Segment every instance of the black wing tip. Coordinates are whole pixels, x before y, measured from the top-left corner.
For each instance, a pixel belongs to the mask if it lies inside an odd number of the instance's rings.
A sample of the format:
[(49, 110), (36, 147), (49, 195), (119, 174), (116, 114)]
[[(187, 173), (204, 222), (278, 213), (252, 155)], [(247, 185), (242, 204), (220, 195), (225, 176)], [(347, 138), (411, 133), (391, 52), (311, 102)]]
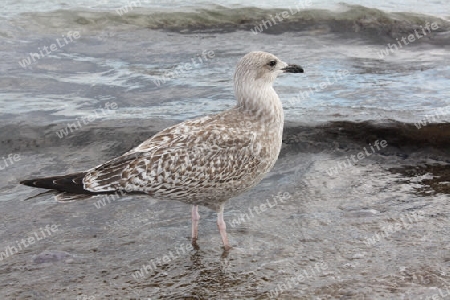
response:
[(82, 180), (86, 173), (87, 172), (79, 172), (81, 173), (67, 174), (69, 175), (47, 177), (30, 179), (20, 181), (20, 185), (21, 184), (32, 187), (45, 189), (56, 190), (62, 192), (66, 192), (80, 194), (92, 194), (92, 192), (85, 190), (83, 185)]
[(33, 179), (29, 179), (25, 180), (21, 180), (19, 183), (23, 185), (31, 186), (35, 186), (35, 180)]

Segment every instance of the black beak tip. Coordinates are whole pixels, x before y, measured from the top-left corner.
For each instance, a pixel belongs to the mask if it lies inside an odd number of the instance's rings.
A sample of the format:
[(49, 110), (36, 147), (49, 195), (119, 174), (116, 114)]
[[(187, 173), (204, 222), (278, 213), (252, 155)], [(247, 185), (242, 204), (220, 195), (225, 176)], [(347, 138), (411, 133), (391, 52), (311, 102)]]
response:
[(289, 65), (282, 69), (287, 73), (304, 73), (304, 69), (301, 67), (297, 65)]

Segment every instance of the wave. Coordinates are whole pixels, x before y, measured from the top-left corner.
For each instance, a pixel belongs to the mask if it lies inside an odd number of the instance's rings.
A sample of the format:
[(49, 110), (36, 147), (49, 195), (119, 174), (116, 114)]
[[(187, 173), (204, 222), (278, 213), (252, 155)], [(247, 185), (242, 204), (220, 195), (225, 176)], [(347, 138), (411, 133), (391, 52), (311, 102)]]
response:
[(450, 123), (431, 123), (425, 126), (416, 127), (418, 124), (405, 123), (392, 120), (386, 120), (384, 121), (366, 121), (362, 122), (340, 121), (335, 121), (313, 127), (299, 126), (293, 124), (285, 126), (283, 142), (288, 144), (304, 142), (321, 144), (320, 148), (327, 149), (325, 148), (334, 149), (338, 140), (345, 141), (344, 143), (350, 143), (366, 145), (376, 140), (384, 140), (388, 141), (390, 146), (398, 147), (404, 149), (420, 148), (425, 149), (433, 148), (443, 150), (448, 157), (450, 163)]
[[(361, 122), (339, 121), (313, 126), (294, 124), (285, 124), (283, 143), (296, 152), (303, 152), (334, 151), (337, 143), (341, 147), (354, 147), (365, 146), (377, 140), (386, 140), (391, 146), (404, 152), (416, 149), (427, 151), (431, 149), (439, 150), (450, 164), (450, 123), (432, 123), (418, 129), (415, 124), (405, 123), (394, 121), (369, 121)], [(89, 145), (101, 145), (105, 152), (112, 157), (130, 150), (130, 145), (135, 146), (169, 125), (173, 125), (174, 121), (151, 119), (153, 120), (122, 120), (119, 126), (116, 120), (106, 120), (96, 125), (83, 127), (79, 130), (74, 131), (62, 138), (58, 134), (66, 124), (52, 124), (40, 126), (29, 124), (6, 124), (0, 127), (0, 142), (1, 146), (0, 155), (14, 152), (20, 152), (51, 147), (67, 147), (72, 148), (85, 147)]]
[[(364, 151), (378, 154), (372, 158), (375, 162), (386, 165), (390, 172), (402, 174), (406, 177), (429, 176), (421, 178), (422, 186), (416, 184), (415, 188), (420, 187), (419, 192), (429, 196), (436, 193), (443, 193), (450, 194), (450, 167), (450, 123), (433, 123), (419, 129), (413, 124), (392, 121), (378, 122), (353, 122), (343, 121), (328, 123), (314, 127), (296, 124), (287, 124), (284, 130), (282, 151), (279, 158), (289, 157), (291, 166), (298, 157), (305, 157), (305, 153), (316, 154), (324, 153), (337, 155), (337, 159)], [(117, 121), (107, 120), (98, 124), (77, 130), (62, 139), (57, 133), (61, 128), (62, 124), (54, 124), (39, 126), (32, 124), (11, 124), (0, 127), (0, 157), (19, 153), (25, 157), (36, 154), (56, 157), (60, 153), (71, 153), (69, 161), (78, 156), (104, 158), (98, 163), (122, 154), (168, 125), (167, 121), (146, 119), (138, 122), (134, 120), (123, 120), (117, 125)], [(68, 161), (66, 156), (63, 161)]]
[(271, 9), (248, 7), (233, 8), (216, 5), (203, 8), (192, 8), (188, 11), (169, 12), (165, 11), (156, 11), (148, 8), (125, 6), (112, 11), (72, 10), (59, 10), (51, 12), (35, 12), (22, 14), (17, 21), (19, 26), (33, 30), (60, 30), (64, 28), (81, 30), (87, 33), (105, 29), (128, 30), (130, 26), (139, 28), (160, 29), (185, 33), (198, 32), (225, 32), (241, 30), (247, 30), (257, 34), (279, 34), (285, 32), (303, 32), (313, 34), (340, 33), (396, 38), (410, 34), (415, 30), (421, 31), (427, 24), (436, 23), (439, 28), (429, 32), (429, 42), (450, 42), (450, 21), (438, 17), (413, 13), (390, 13), (378, 9), (355, 5), (342, 4), (343, 9), (339, 11), (333, 11), (322, 9), (305, 9), (298, 7)]

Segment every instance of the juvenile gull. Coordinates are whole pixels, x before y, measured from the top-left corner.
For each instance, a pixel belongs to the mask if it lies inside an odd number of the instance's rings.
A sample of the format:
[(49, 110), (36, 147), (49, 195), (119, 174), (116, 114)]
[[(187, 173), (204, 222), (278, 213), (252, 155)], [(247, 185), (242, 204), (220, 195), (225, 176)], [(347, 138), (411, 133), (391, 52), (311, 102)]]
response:
[(165, 129), (123, 155), (84, 172), (60, 176), (33, 179), (21, 181), (25, 185), (71, 193), (94, 194), (121, 192), (145, 193), (157, 199), (178, 200), (192, 205), (192, 244), (197, 247), (199, 215), (198, 204), (217, 211), (217, 223), (225, 249), (230, 249), (223, 217), (224, 205), (226, 201), (254, 187), (275, 164), (281, 148), (284, 117), (281, 101), (273, 88), (274, 79), (281, 73), (303, 73), (303, 69), (296, 65), (288, 65), (270, 53), (260, 52), (250, 52), (239, 61), (234, 76), (234, 88), (237, 104), (234, 108), (215, 115), (189, 120)]

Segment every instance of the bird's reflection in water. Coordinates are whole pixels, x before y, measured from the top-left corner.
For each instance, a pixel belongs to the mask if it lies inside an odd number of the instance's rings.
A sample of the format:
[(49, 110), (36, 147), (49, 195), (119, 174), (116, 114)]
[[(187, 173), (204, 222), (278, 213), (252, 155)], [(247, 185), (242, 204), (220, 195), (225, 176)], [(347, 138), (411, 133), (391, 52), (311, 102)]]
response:
[[(194, 273), (198, 273), (197, 274), (191, 284), (197, 287), (190, 290), (192, 299), (210, 299), (214, 296), (219, 296), (222, 294), (227, 294), (233, 290), (237, 293), (236, 288), (240, 286), (244, 280), (252, 280), (251, 277), (254, 277), (255, 273), (242, 273), (238, 271), (238, 267), (241, 263), (242, 255), (233, 255), (233, 250), (229, 251), (224, 251), (215, 259), (209, 259), (205, 253), (200, 250), (192, 254), (190, 258), (192, 265), (189, 269)], [(238, 297), (241, 293), (235, 296)]]

